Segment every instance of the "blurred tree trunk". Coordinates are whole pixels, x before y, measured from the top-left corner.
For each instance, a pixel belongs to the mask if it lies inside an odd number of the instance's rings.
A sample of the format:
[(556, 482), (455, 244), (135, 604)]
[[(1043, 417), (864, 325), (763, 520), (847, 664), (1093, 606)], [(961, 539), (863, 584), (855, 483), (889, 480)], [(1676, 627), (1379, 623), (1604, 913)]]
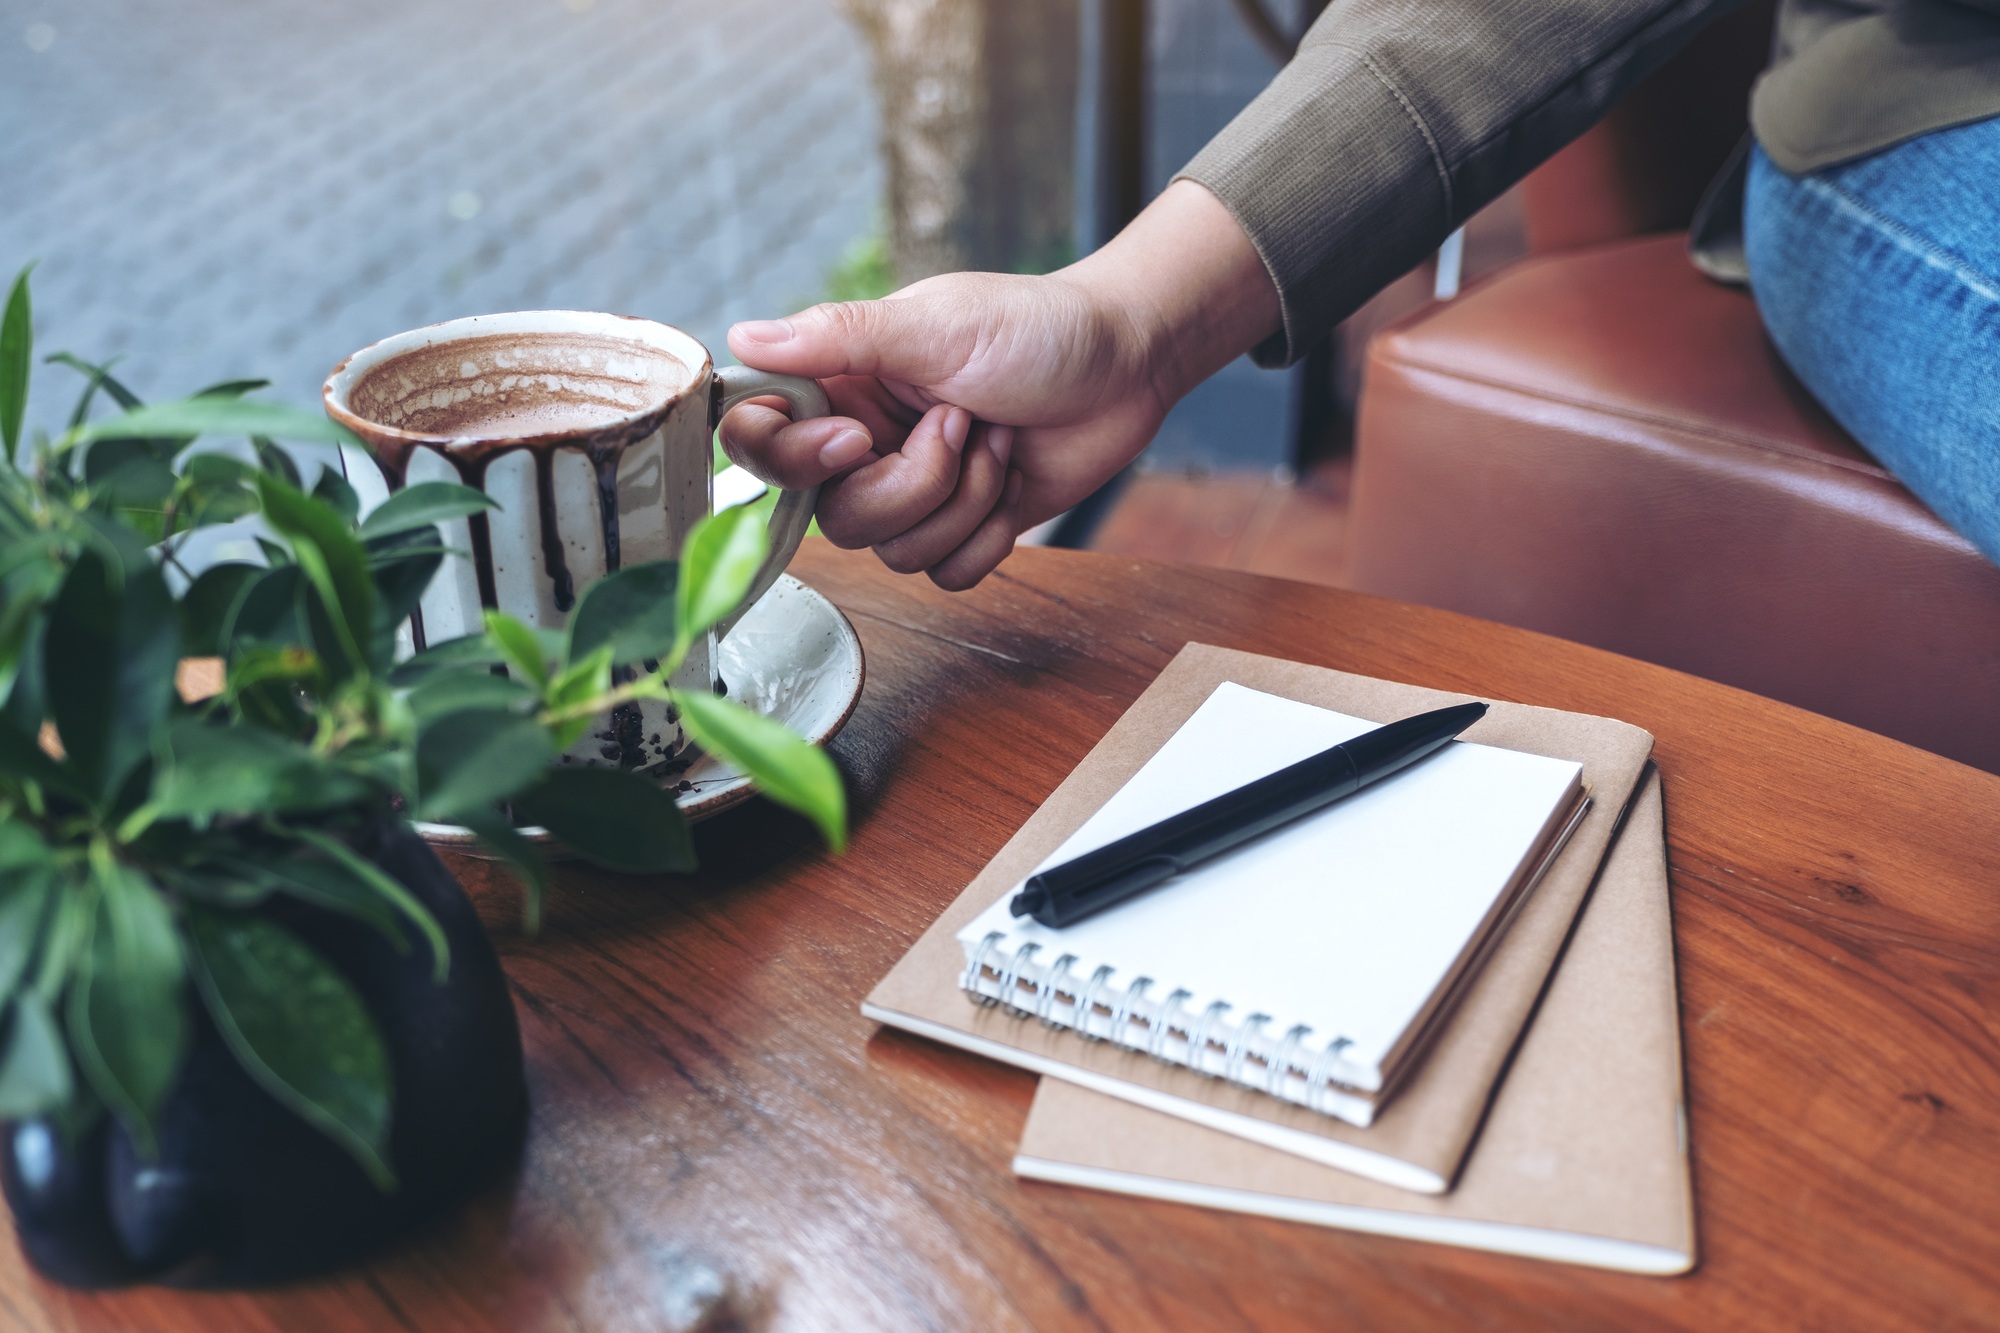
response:
[(900, 283), (955, 270), (1046, 271), (1071, 257), (1079, 0), (845, 0), (845, 6), (871, 47), (887, 169), (890, 255)]

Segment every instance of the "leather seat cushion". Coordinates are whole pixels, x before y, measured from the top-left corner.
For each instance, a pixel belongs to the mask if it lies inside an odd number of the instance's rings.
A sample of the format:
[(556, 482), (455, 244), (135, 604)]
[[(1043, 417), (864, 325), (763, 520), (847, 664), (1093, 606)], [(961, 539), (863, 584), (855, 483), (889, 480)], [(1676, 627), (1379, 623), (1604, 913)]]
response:
[(1356, 588), (1548, 632), (1737, 685), (2000, 773), (2000, 570), (1936, 518), (1840, 430), (1776, 358), (1748, 295), (1710, 283), (1690, 267), (1679, 234), (1639, 238), (1529, 260), (1377, 337), (1369, 355), (1357, 429), (1352, 571)]

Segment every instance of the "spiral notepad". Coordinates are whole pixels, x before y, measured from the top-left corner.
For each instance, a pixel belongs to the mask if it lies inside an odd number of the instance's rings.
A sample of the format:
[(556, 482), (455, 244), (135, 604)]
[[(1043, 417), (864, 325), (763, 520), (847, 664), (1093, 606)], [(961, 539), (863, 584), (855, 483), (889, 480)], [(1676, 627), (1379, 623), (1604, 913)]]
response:
[[(1009, 890), (956, 934), (966, 960), (959, 984), (977, 999), (1363, 1125), (1419, 1056), (1430, 1033), (1582, 813), (1581, 766), (1576, 762), (1459, 741), (1404, 773), (1222, 857), (1130, 903), (1061, 930), (1009, 914)], [(1067, 860), (1372, 728), (1373, 722), (1224, 682), (1128, 782), (1042, 864)]]

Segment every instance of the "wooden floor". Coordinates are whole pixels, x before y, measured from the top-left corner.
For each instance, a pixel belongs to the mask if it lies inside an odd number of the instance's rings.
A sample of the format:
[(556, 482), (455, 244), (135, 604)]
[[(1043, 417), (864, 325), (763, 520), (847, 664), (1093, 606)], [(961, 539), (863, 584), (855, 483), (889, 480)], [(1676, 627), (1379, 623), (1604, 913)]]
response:
[(1239, 474), (1142, 473), (1130, 480), (1091, 541), (1090, 549), (1114, 554), (1277, 576), (1329, 586), (1346, 586), (1347, 535), (1352, 454), (1325, 461), (1295, 481)]

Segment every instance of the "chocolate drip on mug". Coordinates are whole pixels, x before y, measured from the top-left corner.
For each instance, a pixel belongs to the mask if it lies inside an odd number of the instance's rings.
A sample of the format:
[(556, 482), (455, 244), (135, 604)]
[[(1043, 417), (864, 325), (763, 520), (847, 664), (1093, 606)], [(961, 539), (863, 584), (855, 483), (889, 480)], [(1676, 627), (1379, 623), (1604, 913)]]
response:
[(627, 442), (600, 442), (593, 447), (590, 455), (596, 476), (606, 575), (621, 569), (621, 549), (619, 519), (618, 472)]
[[(521, 449), (533, 458), (545, 572), (551, 581), (554, 605), (565, 614), (575, 605), (574, 579), (567, 567), (554, 489), (553, 458), (556, 449), (572, 444), (566, 440), (502, 439), (461, 441), (448, 448), (432, 448), (432, 452), (451, 465), (465, 485), (484, 492), (486, 472), (495, 458)], [(618, 470), (626, 451), (635, 440), (616, 439), (595, 442), (586, 450), (595, 474), (606, 574), (621, 568), (618, 504)], [(480, 605), (491, 610), (498, 607), (497, 587), (487, 515), (480, 513), (467, 518)], [(391, 444), (377, 444), (372, 451), (392, 491), (404, 489), (415, 442), (396, 441)]]
[(538, 449), (533, 452), (544, 567), (551, 582), (553, 602), (558, 611), (567, 613), (575, 603), (574, 584), (566, 563), (564, 544), (559, 528), (553, 473), (554, 449)]

